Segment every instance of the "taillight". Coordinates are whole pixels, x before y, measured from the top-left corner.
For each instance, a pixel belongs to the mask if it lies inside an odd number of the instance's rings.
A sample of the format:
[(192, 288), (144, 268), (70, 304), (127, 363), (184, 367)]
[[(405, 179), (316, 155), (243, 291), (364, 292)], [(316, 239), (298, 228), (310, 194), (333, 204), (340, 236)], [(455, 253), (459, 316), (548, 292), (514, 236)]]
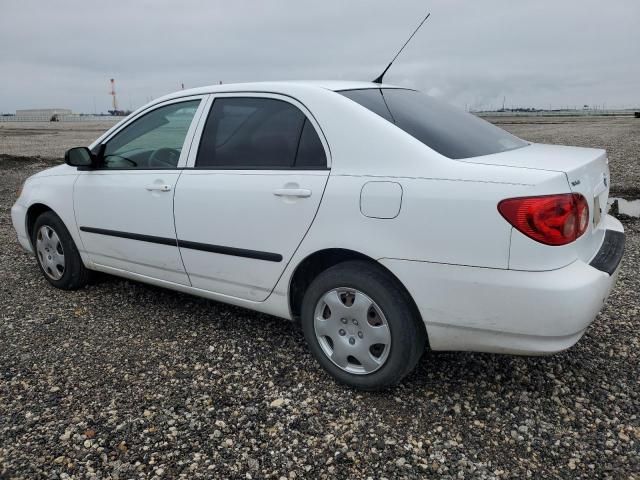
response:
[(555, 246), (564, 245), (574, 241), (586, 231), (588, 226), (589, 212), (587, 201), (580, 193), (563, 194), (515, 198), (502, 200), (498, 205), (498, 210), (508, 222), (525, 235), (541, 243)]

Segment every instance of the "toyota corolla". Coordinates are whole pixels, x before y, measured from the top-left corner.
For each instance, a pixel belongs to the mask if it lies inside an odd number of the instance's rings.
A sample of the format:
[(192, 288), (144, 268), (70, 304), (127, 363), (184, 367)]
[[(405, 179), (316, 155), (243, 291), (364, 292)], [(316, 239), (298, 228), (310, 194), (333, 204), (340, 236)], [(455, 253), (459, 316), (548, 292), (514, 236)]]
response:
[(276, 82), (220, 85), (177, 92), (151, 102), (113, 127), (89, 146), (68, 150), (65, 163), (28, 178), (11, 213), (20, 244), (34, 255), (45, 279), (56, 288), (75, 289), (85, 286), (92, 271), (99, 271), (196, 295), (301, 322), (312, 355), (334, 378), (360, 389), (382, 389), (396, 384), (415, 367), (425, 348), (523, 354), (548, 354), (566, 349), (578, 341), (601, 308), (615, 282), (624, 247), (623, 225), (606, 212), (610, 178), (605, 150), (528, 143), (476, 117), (411, 89), (365, 82)]

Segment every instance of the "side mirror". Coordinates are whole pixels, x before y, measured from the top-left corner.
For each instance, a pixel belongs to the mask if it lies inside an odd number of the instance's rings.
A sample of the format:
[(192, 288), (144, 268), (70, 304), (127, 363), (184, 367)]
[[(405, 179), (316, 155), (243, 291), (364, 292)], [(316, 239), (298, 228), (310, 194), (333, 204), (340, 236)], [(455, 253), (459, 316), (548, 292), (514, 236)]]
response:
[(89, 167), (89, 168), (94, 166), (94, 157), (89, 149), (85, 147), (75, 147), (68, 150), (65, 154), (65, 163), (71, 166), (78, 167)]

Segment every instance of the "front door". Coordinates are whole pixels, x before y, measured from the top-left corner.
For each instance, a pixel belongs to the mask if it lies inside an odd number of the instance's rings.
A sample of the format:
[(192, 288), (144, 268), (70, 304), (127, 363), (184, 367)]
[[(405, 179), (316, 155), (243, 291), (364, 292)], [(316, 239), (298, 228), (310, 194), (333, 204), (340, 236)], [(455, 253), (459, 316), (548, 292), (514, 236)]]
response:
[(181, 284), (190, 285), (177, 246), (173, 214), (173, 196), (180, 173), (178, 167), (186, 161), (193, 130), (191, 126), (203, 98), (192, 98), (164, 104), (145, 113), (127, 125), (106, 141), (102, 164), (98, 169), (80, 173), (74, 187), (74, 203), (76, 218), (83, 244), (93, 262), (97, 265)]
[(326, 150), (314, 125), (303, 112), (303, 107), (292, 100), (270, 95), (234, 95), (216, 95), (207, 118), (196, 155), (192, 154), (193, 168), (185, 169), (176, 186), (175, 203), (176, 231), (183, 261), (193, 286), (212, 292), (255, 301), (263, 301), (268, 297), (311, 224), (319, 206), (328, 177)]

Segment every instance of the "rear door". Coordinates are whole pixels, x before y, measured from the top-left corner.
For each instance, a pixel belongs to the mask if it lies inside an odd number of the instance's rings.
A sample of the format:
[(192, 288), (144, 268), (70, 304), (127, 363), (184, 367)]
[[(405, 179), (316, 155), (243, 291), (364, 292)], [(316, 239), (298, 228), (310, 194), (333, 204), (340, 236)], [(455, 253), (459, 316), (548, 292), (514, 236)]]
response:
[(175, 186), (187, 158), (197, 120), (204, 109), (204, 97), (191, 97), (172, 101), (154, 107), (131, 121), (104, 142), (104, 160), (101, 168), (80, 172), (74, 186), (74, 208), (82, 242), (92, 261), (99, 266), (142, 275), (185, 285), (189, 283), (177, 246), (173, 216), (173, 199)]
[(176, 188), (174, 209), (178, 242), (186, 270), (194, 287), (229, 296), (258, 301), (266, 299), (311, 225), (321, 200), (329, 174), (328, 151), (324, 137), (312, 117), (300, 103), (287, 97), (269, 94), (226, 94), (215, 96), (211, 109), (200, 127), (202, 131), (198, 149), (192, 149), (188, 168), (184, 170)]

